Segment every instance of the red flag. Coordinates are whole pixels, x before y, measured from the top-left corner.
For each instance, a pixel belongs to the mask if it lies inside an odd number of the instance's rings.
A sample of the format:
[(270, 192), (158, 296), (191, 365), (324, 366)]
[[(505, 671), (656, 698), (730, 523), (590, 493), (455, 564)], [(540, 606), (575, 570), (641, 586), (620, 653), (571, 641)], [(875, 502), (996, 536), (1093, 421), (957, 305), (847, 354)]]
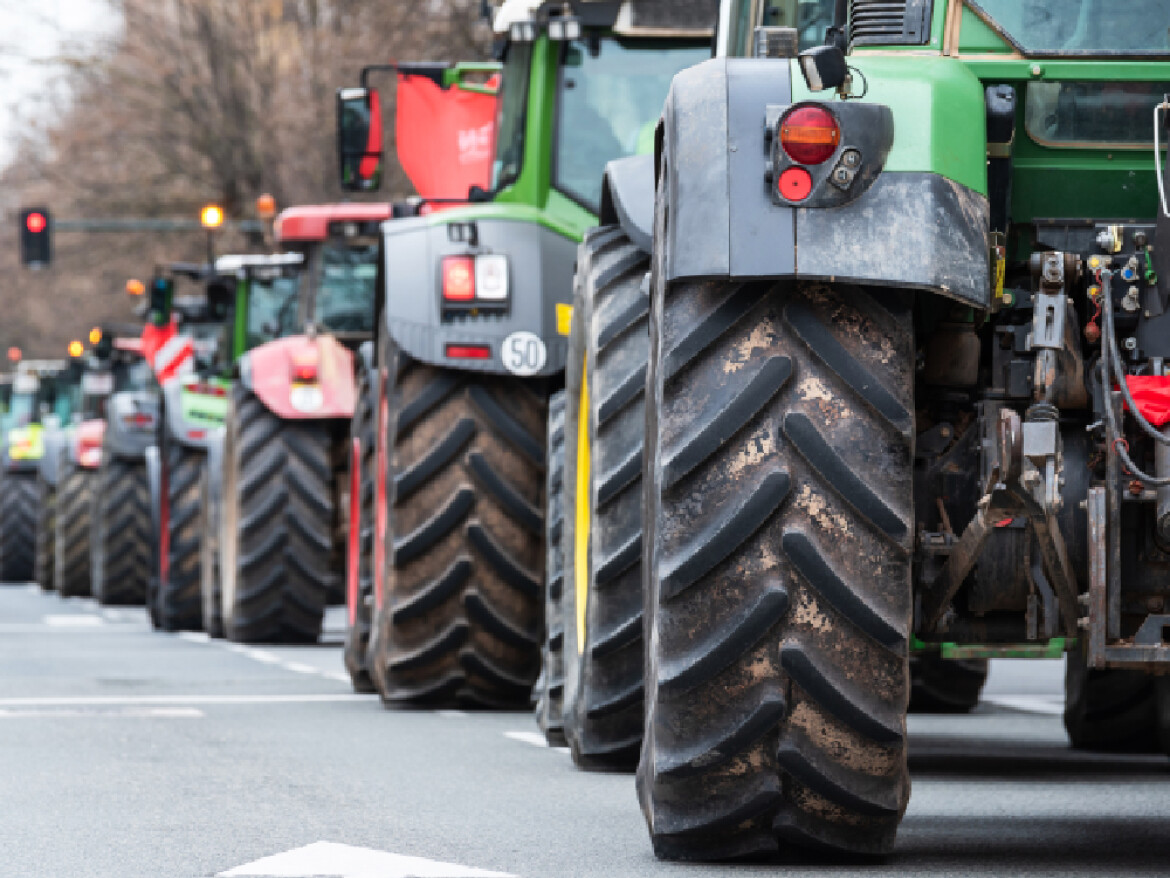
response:
[(497, 96), (467, 91), (456, 86), (444, 88), (427, 76), (400, 73), (398, 81), (396, 126), (398, 155), (403, 168), (421, 197), (436, 199), (466, 199), (471, 186), (489, 188), (493, 161), (495, 121), (498, 101)]

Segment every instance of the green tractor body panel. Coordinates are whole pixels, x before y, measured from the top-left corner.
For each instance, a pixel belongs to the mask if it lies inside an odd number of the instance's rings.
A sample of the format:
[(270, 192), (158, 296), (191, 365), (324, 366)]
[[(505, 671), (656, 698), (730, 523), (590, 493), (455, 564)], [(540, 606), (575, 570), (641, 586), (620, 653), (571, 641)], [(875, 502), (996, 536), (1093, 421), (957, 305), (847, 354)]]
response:
[[(179, 414), (184, 423), (191, 425), (192, 430), (205, 430), (221, 426), (225, 422), (228, 406), (228, 398), (231, 382), (221, 377), (215, 377), (205, 382), (185, 381), (180, 394), (180, 409)], [(219, 392), (208, 393), (212, 389)]]

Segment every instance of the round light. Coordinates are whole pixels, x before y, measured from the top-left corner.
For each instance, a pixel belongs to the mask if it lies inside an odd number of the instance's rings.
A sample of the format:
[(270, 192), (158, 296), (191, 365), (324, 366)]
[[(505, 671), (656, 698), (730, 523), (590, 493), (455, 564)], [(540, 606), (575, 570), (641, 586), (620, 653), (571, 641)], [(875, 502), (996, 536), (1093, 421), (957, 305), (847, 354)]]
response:
[(89, 333), (88, 337), (91, 345), (95, 345), (99, 344), (102, 338), (102, 333), (100, 328), (94, 327)]
[(256, 211), (259, 218), (267, 220), (273, 218), (276, 214), (276, 203), (274, 197), (270, 194), (265, 193), (259, 196), (256, 200)]
[(796, 162), (808, 165), (819, 165), (829, 160), (835, 153), (840, 145), (841, 133), (835, 117), (828, 111), (819, 107), (800, 107), (785, 116), (780, 125), (780, 139), (785, 152)]
[(70, 356), (76, 358), (81, 357), (84, 352), (84, 345), (78, 340), (69, 342), (68, 349)]
[(140, 281), (136, 279), (127, 280), (126, 289), (127, 293), (132, 296), (142, 296), (145, 292), (145, 285)]
[(781, 173), (778, 182), (778, 191), (781, 197), (789, 201), (796, 202), (806, 200), (811, 193), (813, 186), (812, 176), (806, 169), (799, 167), (790, 167)]
[(39, 212), (31, 212), (26, 219), (26, 226), (29, 231), (34, 234), (38, 234), (44, 231), (47, 225), (47, 221), (44, 215)]
[(21, 348), (13, 346), (8, 349), (7, 354), (9, 361), (14, 362), (19, 362), (22, 358)]
[(218, 228), (223, 225), (224, 217), (223, 210), (218, 206), (213, 204), (205, 206), (202, 210), (200, 215), (202, 227), (209, 230)]

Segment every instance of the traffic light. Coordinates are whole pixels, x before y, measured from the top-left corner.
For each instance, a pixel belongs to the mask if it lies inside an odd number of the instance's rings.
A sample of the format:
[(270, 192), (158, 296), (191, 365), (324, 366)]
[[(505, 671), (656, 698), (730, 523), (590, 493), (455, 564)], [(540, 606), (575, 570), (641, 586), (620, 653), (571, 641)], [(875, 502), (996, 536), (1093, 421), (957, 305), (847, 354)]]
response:
[(47, 267), (51, 262), (52, 253), (51, 242), (51, 215), (47, 208), (40, 207), (22, 209), (20, 215), (20, 244), (22, 265), (29, 267)]

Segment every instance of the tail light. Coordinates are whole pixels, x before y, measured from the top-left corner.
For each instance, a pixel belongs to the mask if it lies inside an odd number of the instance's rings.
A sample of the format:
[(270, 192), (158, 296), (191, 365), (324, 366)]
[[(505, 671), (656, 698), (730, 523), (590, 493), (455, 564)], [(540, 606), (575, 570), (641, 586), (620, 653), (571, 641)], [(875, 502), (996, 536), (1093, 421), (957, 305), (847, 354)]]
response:
[(293, 383), (308, 384), (317, 383), (319, 375), (319, 352), (313, 347), (293, 354), (291, 368), (291, 379)]
[(481, 254), (476, 256), (449, 256), (442, 259), (442, 297), (445, 302), (461, 305), (489, 305), (506, 303), (509, 297), (510, 287), (509, 264), (506, 256), (498, 254)]
[(442, 262), (442, 293), (445, 300), (453, 302), (472, 302), (475, 298), (475, 274), (474, 259), (470, 257), (445, 257)]
[(123, 416), (122, 420), (125, 425), (133, 429), (140, 429), (144, 430), (153, 428), (155, 424), (155, 419), (154, 415), (146, 412), (135, 412), (135, 413)]
[(225, 398), (228, 394), (226, 389), (220, 386), (204, 383), (197, 382), (188, 385), (187, 390), (195, 394), (220, 398)]
[(470, 345), (448, 344), (445, 349), (447, 358), (452, 359), (491, 360), (491, 350), (489, 345)]
[(780, 174), (777, 183), (779, 194), (789, 201), (797, 202), (806, 200), (813, 190), (813, 180), (811, 174), (803, 167), (794, 166), (787, 169)]
[(820, 107), (804, 106), (791, 111), (780, 123), (780, 141), (785, 151), (793, 161), (808, 165), (820, 165), (827, 161), (836, 153), (841, 141), (841, 130), (836, 118), (827, 110)]

